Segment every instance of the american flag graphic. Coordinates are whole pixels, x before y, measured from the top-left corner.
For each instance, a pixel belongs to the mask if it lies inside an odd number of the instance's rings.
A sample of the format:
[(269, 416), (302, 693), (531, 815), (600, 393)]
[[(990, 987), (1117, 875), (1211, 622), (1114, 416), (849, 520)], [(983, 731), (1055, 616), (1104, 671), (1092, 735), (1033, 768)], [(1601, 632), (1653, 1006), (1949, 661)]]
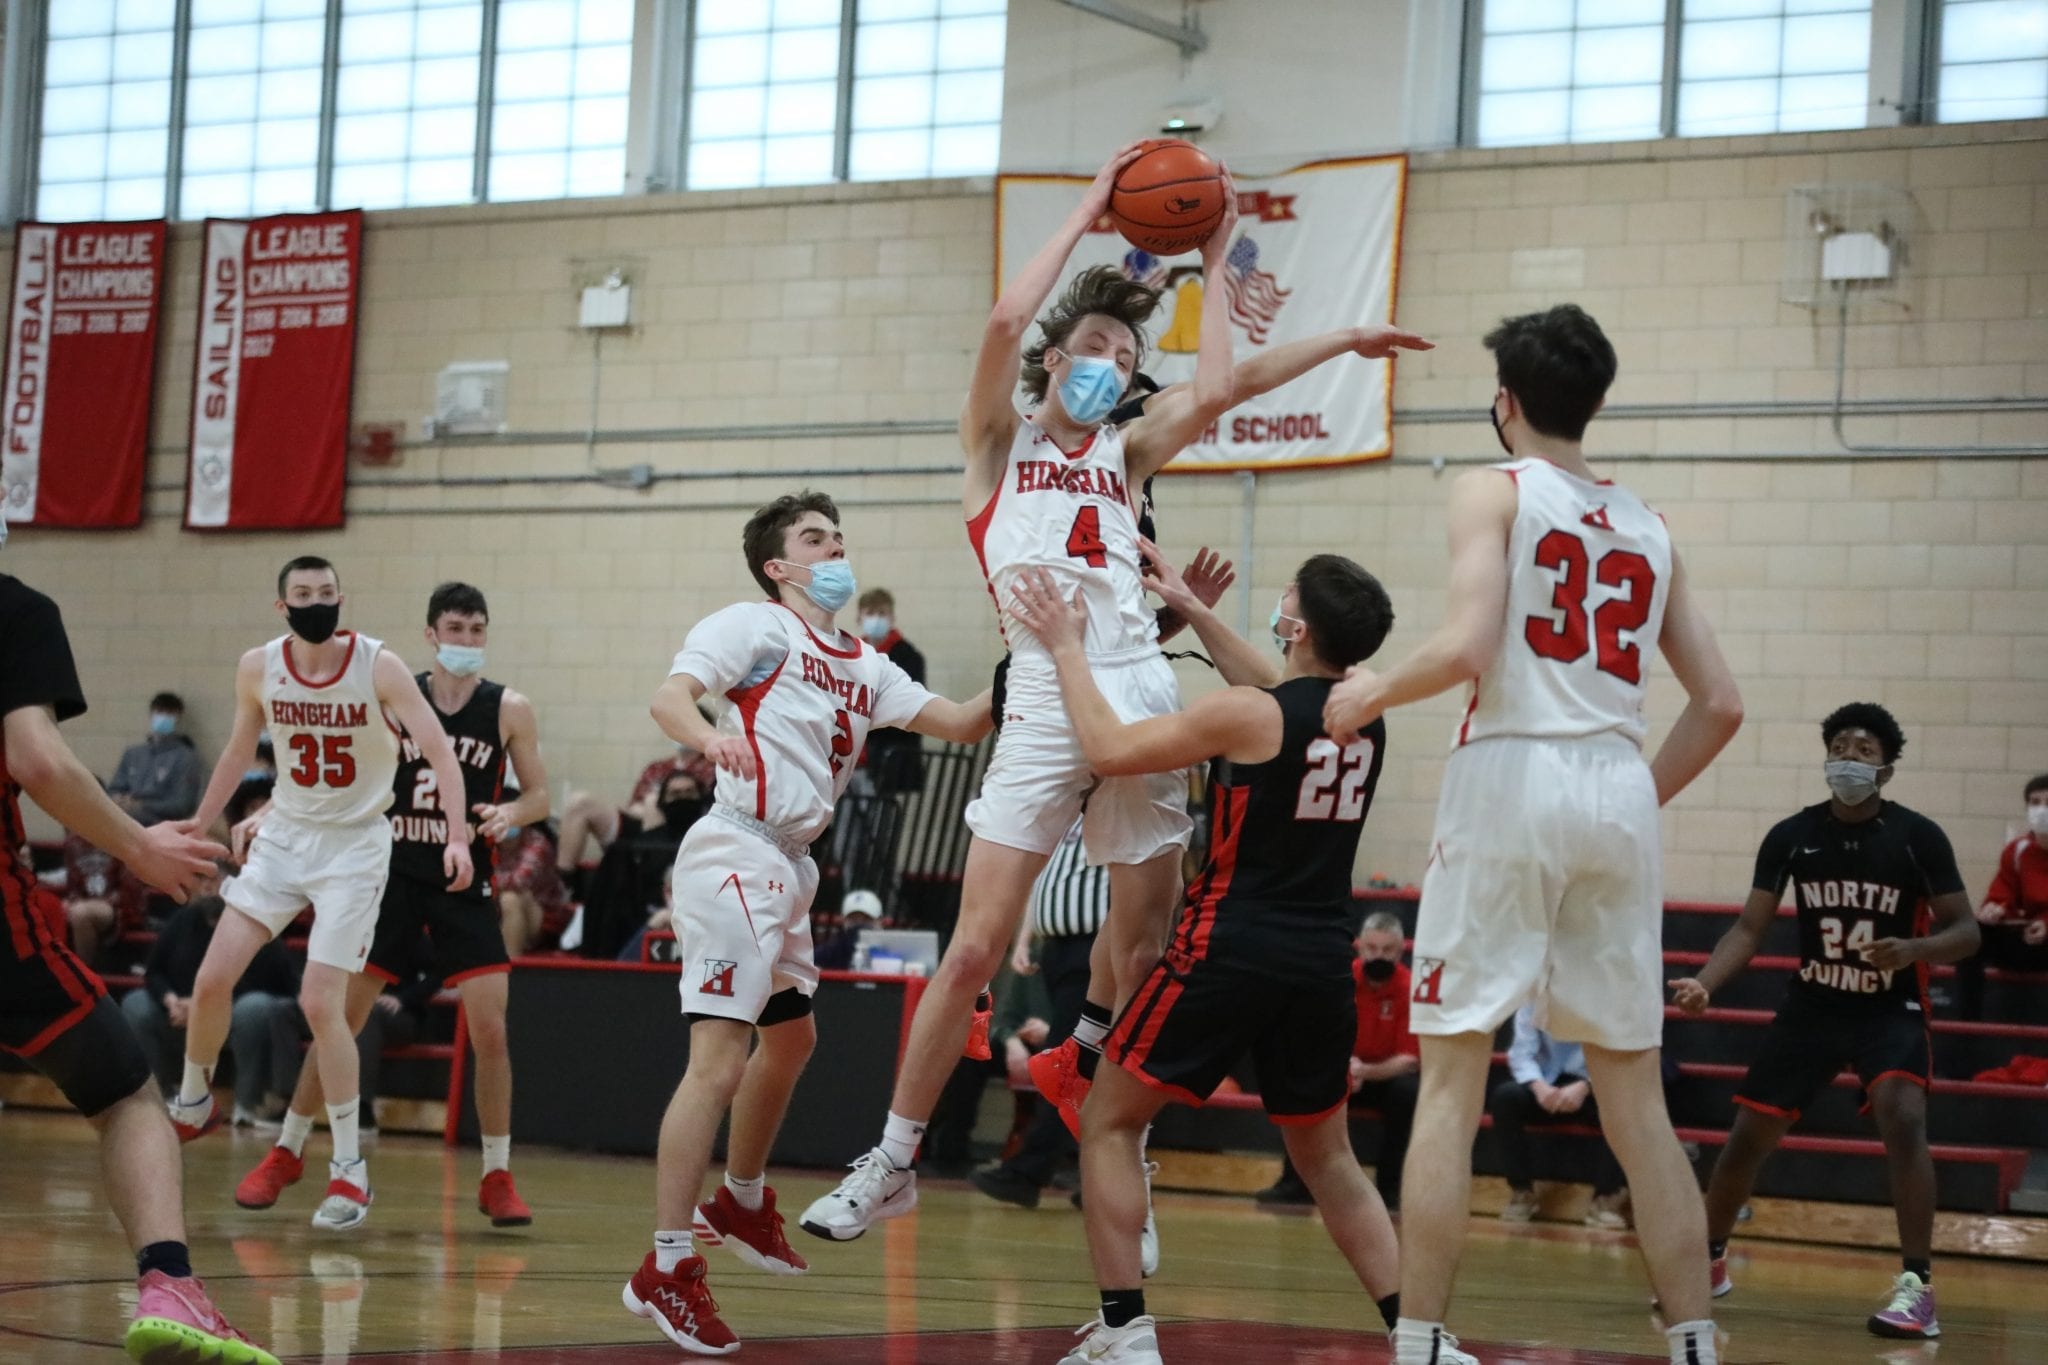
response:
[(1127, 278), (1154, 289), (1163, 289), (1169, 277), (1169, 270), (1164, 261), (1141, 249), (1134, 248), (1125, 254), (1121, 268)]
[(1245, 329), (1251, 342), (1262, 343), (1291, 291), (1279, 287), (1275, 276), (1258, 268), (1259, 248), (1249, 235), (1240, 238), (1231, 248), (1226, 259), (1225, 282), (1232, 319)]

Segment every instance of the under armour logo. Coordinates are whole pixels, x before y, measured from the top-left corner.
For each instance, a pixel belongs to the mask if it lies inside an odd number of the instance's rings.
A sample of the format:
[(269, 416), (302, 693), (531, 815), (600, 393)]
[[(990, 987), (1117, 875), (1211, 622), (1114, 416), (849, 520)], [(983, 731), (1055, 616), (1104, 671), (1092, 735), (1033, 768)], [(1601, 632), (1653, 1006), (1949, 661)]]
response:
[(700, 993), (728, 997), (734, 997), (734, 978), (738, 964), (734, 961), (722, 960), (708, 960), (704, 965), (704, 979), (699, 989)]
[(784, 884), (780, 882), (771, 880), (766, 884), (769, 891), (776, 893), (780, 893), (784, 892), (785, 888)]
[(1443, 959), (1417, 957), (1412, 1003), (1438, 1006), (1442, 1005), (1441, 986), (1445, 963)]
[(1614, 529), (1608, 515), (1606, 504), (1598, 504), (1587, 510), (1582, 516), (1582, 524), (1598, 529), (1610, 531)]

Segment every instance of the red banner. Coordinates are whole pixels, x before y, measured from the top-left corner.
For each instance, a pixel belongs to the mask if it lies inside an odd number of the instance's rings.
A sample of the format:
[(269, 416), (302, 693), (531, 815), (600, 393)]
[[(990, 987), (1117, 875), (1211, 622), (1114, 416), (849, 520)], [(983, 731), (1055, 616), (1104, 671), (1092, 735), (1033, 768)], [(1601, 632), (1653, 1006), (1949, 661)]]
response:
[(133, 527), (141, 520), (166, 226), (159, 222), (23, 224), (17, 230), (6, 361), (4, 435), (0, 437), (0, 513), (10, 522), (69, 528)]
[(288, 529), (338, 527), (342, 522), (361, 246), (361, 212), (350, 210), (332, 213), (283, 215), (254, 221), (207, 219), (194, 377), (192, 431), (185, 526), (194, 529)]

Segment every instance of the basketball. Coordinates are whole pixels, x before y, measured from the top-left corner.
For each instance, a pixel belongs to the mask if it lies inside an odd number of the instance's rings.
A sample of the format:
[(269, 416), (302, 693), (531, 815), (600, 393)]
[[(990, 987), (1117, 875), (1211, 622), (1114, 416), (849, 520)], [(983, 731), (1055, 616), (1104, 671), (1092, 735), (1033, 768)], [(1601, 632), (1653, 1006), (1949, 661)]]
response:
[(1207, 240), (1225, 214), (1224, 183), (1219, 165), (1193, 144), (1177, 139), (1157, 140), (1119, 173), (1111, 193), (1110, 215), (1119, 233), (1134, 246), (1158, 256), (1170, 257), (1196, 250)]

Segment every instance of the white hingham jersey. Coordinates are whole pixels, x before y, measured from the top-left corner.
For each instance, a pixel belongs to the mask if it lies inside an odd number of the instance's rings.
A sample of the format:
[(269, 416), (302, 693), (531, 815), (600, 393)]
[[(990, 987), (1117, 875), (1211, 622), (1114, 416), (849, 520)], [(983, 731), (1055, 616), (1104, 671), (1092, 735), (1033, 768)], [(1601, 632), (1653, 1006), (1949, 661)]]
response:
[(1104, 425), (1078, 451), (1067, 455), (1028, 417), (1019, 424), (993, 498), (968, 524), (969, 536), (997, 604), (999, 620), (1017, 666), (1050, 665), (1049, 656), (1029, 630), (1013, 627), (1007, 616), (1010, 588), (1020, 573), (1035, 566), (1049, 569), (1065, 597), (1081, 587), (1089, 611), (1085, 647), (1090, 655), (1117, 655), (1157, 641), (1156, 617), (1145, 601), (1137, 544), (1137, 522), (1127, 486), (1124, 447), (1120, 431)]
[(743, 737), (751, 746), (759, 775), (751, 782), (720, 768), (716, 781), (716, 800), (773, 827), (783, 837), (802, 844), (814, 840), (829, 824), (836, 801), (848, 785), (872, 727), (906, 727), (934, 696), (860, 638), (841, 632), (834, 638), (820, 637), (798, 613), (779, 603), (760, 601), (732, 605), (702, 620), (690, 631), (670, 673), (689, 675), (704, 686), (707, 696), (724, 696), (731, 704), (718, 722), (721, 733)]
[(1456, 744), (1502, 735), (1564, 739), (1619, 732), (1640, 746), (1646, 731), (1644, 700), (1651, 655), (1658, 649), (1673, 561), (1672, 543), (1662, 519), (1634, 494), (1612, 482), (1589, 482), (1538, 458), (1497, 465), (1515, 481), (1518, 505), (1508, 546), (1509, 586), (1503, 636), (1494, 664), (1475, 681)]
[(376, 693), (373, 671), (383, 643), (352, 631), (341, 631), (336, 638), (347, 641), (347, 652), (339, 671), (326, 681), (312, 681), (294, 665), (291, 635), (266, 644), (261, 698), (265, 722), (274, 747), (277, 775), (271, 802), (278, 811), (305, 822), (334, 825), (361, 824), (382, 816), (391, 803), (399, 753), (398, 732), (385, 715)]

